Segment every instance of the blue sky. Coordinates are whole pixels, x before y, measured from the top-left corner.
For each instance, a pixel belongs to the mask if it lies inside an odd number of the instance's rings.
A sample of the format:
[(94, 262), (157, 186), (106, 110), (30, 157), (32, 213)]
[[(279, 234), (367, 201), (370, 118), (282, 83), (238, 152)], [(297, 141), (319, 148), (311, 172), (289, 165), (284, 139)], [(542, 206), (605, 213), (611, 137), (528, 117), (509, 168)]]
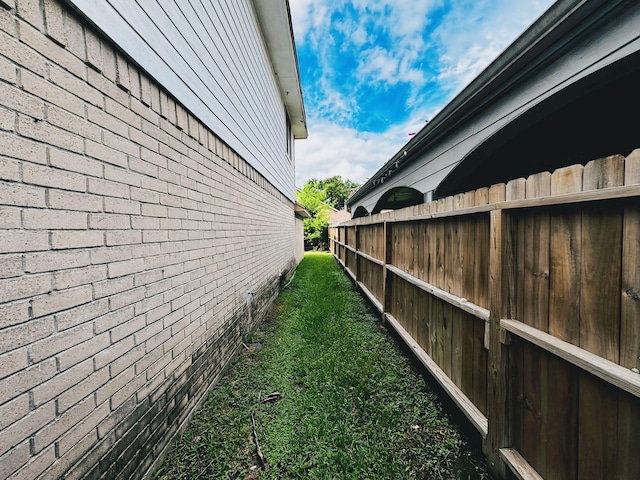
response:
[(296, 42), (309, 134), (309, 139), (296, 141), (296, 185), (301, 186), (310, 178), (321, 179), (336, 175), (361, 183), (372, 175), (418, 131), (553, 3), (549, 0), (298, 0), (289, 0)]

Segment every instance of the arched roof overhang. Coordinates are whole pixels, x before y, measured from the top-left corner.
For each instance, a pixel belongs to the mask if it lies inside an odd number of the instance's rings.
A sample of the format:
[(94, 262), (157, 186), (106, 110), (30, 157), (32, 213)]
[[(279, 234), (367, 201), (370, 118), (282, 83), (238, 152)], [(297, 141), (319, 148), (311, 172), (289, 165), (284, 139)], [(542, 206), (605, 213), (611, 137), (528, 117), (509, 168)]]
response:
[(439, 198), (479, 188), (544, 171), (552, 171), (561, 167), (576, 164), (584, 164), (593, 159), (617, 153), (626, 155), (640, 145), (636, 122), (628, 120), (640, 107), (640, 51), (592, 74), (564, 89), (522, 114), (470, 151), (449, 175), (440, 183), (435, 192), (435, 197)]
[(366, 208), (362, 206), (358, 206), (355, 210), (353, 214), (352, 219), (354, 219), (367, 216), (369, 215), (369, 213)]
[(371, 213), (376, 214), (384, 210), (394, 210), (424, 203), (424, 196), (422, 192), (410, 187), (402, 186), (404, 187), (393, 187), (382, 195), (376, 204)]

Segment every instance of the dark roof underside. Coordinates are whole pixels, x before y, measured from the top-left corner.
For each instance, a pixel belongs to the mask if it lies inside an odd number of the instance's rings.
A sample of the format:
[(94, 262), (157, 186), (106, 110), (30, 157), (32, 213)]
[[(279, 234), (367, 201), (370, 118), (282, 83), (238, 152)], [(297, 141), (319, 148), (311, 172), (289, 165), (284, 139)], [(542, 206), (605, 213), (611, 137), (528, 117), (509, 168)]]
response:
[(591, 160), (618, 153), (625, 156), (640, 145), (640, 132), (638, 128), (637, 113), (640, 109), (640, 54), (635, 54), (586, 78), (523, 114), (472, 151), (443, 181), (435, 191), (435, 196), (439, 198), (468, 191), (517, 178), (574, 164), (584, 164)]

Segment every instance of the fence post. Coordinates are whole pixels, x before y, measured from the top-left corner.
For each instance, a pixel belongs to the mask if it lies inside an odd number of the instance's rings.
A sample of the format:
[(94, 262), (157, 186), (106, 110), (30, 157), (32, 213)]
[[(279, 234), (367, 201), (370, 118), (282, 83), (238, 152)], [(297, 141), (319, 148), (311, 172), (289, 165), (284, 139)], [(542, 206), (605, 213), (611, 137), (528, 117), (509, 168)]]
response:
[(331, 252), (335, 255), (334, 235), (335, 228), (333, 227), (329, 227), (329, 247)]
[(382, 318), (383, 324), (386, 320), (385, 313), (390, 312), (391, 296), (390, 276), (387, 269), (387, 265), (391, 263), (393, 243), (392, 230), (392, 224), (385, 220), (383, 233), (384, 237), (384, 253), (383, 280), (383, 307)]
[(359, 236), (358, 225), (354, 225), (354, 246), (355, 252), (353, 256), (354, 259), (353, 272), (357, 282), (361, 280), (359, 272), (359, 254), (358, 256), (359, 248)]
[(489, 266), (490, 306), (488, 376), (488, 405), (487, 410), (488, 432), (484, 448), (490, 467), (499, 478), (506, 478), (507, 471), (505, 463), (500, 459), (499, 450), (511, 446), (511, 399), (509, 349), (508, 342), (500, 326), (500, 319), (515, 318), (515, 274), (513, 226), (508, 214), (501, 210), (491, 211), (490, 259)]

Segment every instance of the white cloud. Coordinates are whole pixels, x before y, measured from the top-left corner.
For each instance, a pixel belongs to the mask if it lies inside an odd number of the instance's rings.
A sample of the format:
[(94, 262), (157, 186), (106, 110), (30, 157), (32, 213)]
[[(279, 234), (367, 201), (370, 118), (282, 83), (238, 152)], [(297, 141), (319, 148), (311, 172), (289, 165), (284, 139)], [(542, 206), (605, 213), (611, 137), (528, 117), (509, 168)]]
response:
[(328, 16), (329, 10), (326, 2), (319, 0), (289, 0), (290, 9), (296, 42), (298, 45), (302, 45), (307, 38), (309, 31), (328, 23)]
[(417, 133), (425, 124), (425, 120), (437, 112), (433, 110), (428, 112), (416, 112), (412, 119), (399, 125), (395, 125), (383, 133), (360, 132), (354, 128), (346, 128), (326, 120), (318, 119), (309, 120), (309, 138), (302, 140), (297, 140), (295, 145), (296, 167), (296, 185), (301, 187), (309, 178), (322, 179), (337, 175), (361, 184), (372, 175), (410, 140), (409, 133)]
[(550, 0), (523, 1), (501, 0), (497, 1), (476, 0), (452, 2), (451, 10), (436, 30), (433, 37), (440, 55), (440, 70), (436, 77), (447, 90), (453, 93), (461, 90), (475, 78), (517, 38), (535, 19), (535, 14), (540, 14), (554, 2)]
[(309, 137), (305, 140), (296, 141), (296, 185), (301, 186), (310, 178), (324, 179), (331, 176), (338, 175), (362, 184), (366, 177), (377, 170), (394, 153), (394, 146), (385, 135), (378, 135), (359, 132), (353, 128), (345, 128), (330, 122), (320, 120), (314, 122), (309, 132)]
[[(371, 176), (409, 140), (408, 133), (419, 131), (451, 98), (471, 81), (554, 1), (550, 0), (459, 0), (447, 3), (448, 12), (430, 35), (426, 33), (430, 22), (435, 20), (431, 12), (444, 5), (443, 0), (419, 0), (412, 2), (393, 0), (350, 0), (357, 12), (355, 16), (331, 14), (344, 9), (344, 2), (324, 0), (289, 0), (297, 43), (314, 49), (322, 74), (321, 79), (305, 87), (305, 98), (313, 108), (307, 108), (309, 139), (296, 142), (296, 184), (301, 187), (308, 178), (323, 178), (338, 175), (360, 183)], [(369, 85), (393, 85), (404, 81), (412, 87), (403, 107), (410, 112), (411, 119), (378, 134), (359, 131), (355, 128), (345, 128), (360, 112), (359, 95), (367, 95)], [(361, 50), (361, 60), (357, 68), (358, 80), (347, 88), (339, 83), (348, 77), (332, 62), (343, 52)], [(332, 19), (341, 18), (333, 27), (343, 34), (346, 40), (337, 44), (330, 31)], [(390, 47), (380, 44), (378, 35), (384, 35), (390, 39)], [(427, 51), (434, 51), (435, 57), (429, 56), (430, 65), (422, 64)], [(431, 88), (426, 90), (427, 81)]]
[(315, 100), (315, 115), (333, 121), (338, 121), (344, 124), (349, 122), (353, 116), (359, 109), (356, 96), (349, 97), (336, 90), (327, 78), (322, 78), (316, 85), (314, 90), (311, 94), (320, 95)]
[(359, 78), (368, 81), (383, 82), (392, 85), (396, 83), (400, 80), (398, 76), (399, 64), (399, 60), (395, 58), (386, 50), (379, 47), (376, 47), (363, 51), (360, 65), (358, 67)]

